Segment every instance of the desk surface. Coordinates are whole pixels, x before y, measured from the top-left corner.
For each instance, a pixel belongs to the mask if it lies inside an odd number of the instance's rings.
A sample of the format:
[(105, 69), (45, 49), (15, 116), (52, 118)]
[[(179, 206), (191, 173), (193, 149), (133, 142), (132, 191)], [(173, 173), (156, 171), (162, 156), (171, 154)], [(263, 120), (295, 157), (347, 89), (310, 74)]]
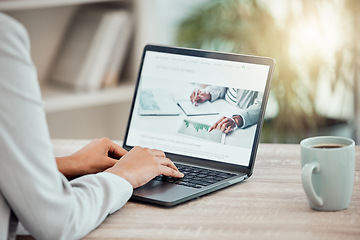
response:
[[(111, 215), (96, 229), (83, 239), (238, 239), (360, 239), (360, 146), (356, 146), (356, 170), (353, 194), (349, 208), (343, 211), (335, 212), (319, 212), (311, 210), (309, 206), (301, 184), (300, 149), (299, 145), (269, 144), (260, 144), (257, 157), (253, 176), (244, 182), (194, 200), (173, 208), (163, 208), (129, 201), (123, 208)], [(83, 141), (74, 141), (54, 140), (54, 151), (57, 156), (71, 153), (87, 142)]]

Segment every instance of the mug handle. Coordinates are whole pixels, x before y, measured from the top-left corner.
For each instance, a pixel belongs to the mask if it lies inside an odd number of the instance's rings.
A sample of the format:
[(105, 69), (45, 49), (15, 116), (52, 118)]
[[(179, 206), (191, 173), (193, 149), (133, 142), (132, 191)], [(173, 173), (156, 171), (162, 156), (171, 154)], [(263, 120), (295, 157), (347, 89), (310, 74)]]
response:
[(317, 195), (314, 189), (312, 182), (312, 174), (317, 172), (320, 170), (320, 166), (318, 162), (313, 162), (306, 164), (302, 169), (302, 181), (303, 187), (308, 198), (312, 203), (318, 207), (324, 206), (323, 205), (323, 199)]

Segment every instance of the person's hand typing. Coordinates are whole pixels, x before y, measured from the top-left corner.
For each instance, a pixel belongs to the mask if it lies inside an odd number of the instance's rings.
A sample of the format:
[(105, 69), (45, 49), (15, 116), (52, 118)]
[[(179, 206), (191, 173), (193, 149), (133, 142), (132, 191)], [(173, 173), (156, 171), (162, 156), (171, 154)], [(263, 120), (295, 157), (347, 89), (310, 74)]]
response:
[(117, 175), (130, 182), (134, 189), (145, 184), (155, 177), (162, 174), (168, 176), (179, 178), (182, 178), (184, 175), (178, 171), (176, 167), (170, 159), (166, 158), (166, 157), (163, 151), (139, 147), (135, 147), (126, 154), (112, 167), (106, 170), (105, 172), (109, 172)]
[(60, 172), (64, 174), (68, 178), (73, 178), (79, 176), (101, 172), (113, 166), (118, 160), (121, 157), (127, 153), (127, 151), (107, 138), (103, 138), (99, 139), (95, 139), (75, 153), (69, 156), (56, 158), (58, 168)]

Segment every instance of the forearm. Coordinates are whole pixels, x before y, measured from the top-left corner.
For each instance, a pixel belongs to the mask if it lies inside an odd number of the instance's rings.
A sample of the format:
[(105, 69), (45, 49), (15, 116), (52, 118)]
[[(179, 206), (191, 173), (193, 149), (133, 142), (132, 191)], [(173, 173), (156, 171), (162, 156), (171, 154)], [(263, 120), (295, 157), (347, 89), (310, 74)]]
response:
[(241, 116), (242, 122), (242, 126), (238, 125), (239, 128), (246, 128), (255, 124), (258, 122), (260, 111), (260, 109), (249, 107), (251, 108), (249, 108), (245, 110), (241, 111), (235, 115)]
[[(79, 239), (100, 225), (108, 215), (113, 213), (118, 210), (128, 201), (132, 194), (133, 188), (129, 182), (120, 177), (110, 173), (97, 173), (99, 174), (83, 176), (71, 181), (74, 199), (73, 197), (72, 210), (61, 220), (57, 221), (60, 226), (63, 222), (67, 222), (60, 237), (63, 239), (70, 239), (72, 238)], [(52, 239), (49, 235), (48, 239)]]

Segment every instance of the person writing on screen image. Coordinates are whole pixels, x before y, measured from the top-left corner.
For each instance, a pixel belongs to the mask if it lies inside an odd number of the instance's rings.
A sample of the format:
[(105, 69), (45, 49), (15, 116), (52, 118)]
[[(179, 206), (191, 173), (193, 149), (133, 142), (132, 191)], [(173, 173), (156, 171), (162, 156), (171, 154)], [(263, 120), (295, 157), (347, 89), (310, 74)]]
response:
[(125, 204), (132, 194), (133, 189), (146, 183), (158, 175), (162, 174), (179, 178), (183, 176), (162, 151), (135, 147), (129, 152), (106, 138), (96, 139), (77, 152), (67, 157), (55, 158), (53, 153), (35, 67), (30, 56), (30, 44), (27, 32), (20, 23), (4, 14), (0, 13), (0, 139), (0, 239), (15, 239), (17, 226), (21, 225), (36, 239), (80, 239), (94, 229), (110, 214), (118, 210)]
[(223, 99), (230, 104), (236, 105), (239, 110), (230, 117), (222, 116), (217, 122), (213, 124), (209, 130), (209, 132), (215, 129), (220, 130), (225, 133), (229, 133), (237, 128), (241, 128), (243, 129), (256, 124), (259, 118), (263, 94), (260, 92), (255, 91), (231, 88), (211, 86), (207, 86), (204, 90), (195, 89), (190, 96), (191, 102), (196, 106), (206, 101), (214, 102), (219, 99)]

